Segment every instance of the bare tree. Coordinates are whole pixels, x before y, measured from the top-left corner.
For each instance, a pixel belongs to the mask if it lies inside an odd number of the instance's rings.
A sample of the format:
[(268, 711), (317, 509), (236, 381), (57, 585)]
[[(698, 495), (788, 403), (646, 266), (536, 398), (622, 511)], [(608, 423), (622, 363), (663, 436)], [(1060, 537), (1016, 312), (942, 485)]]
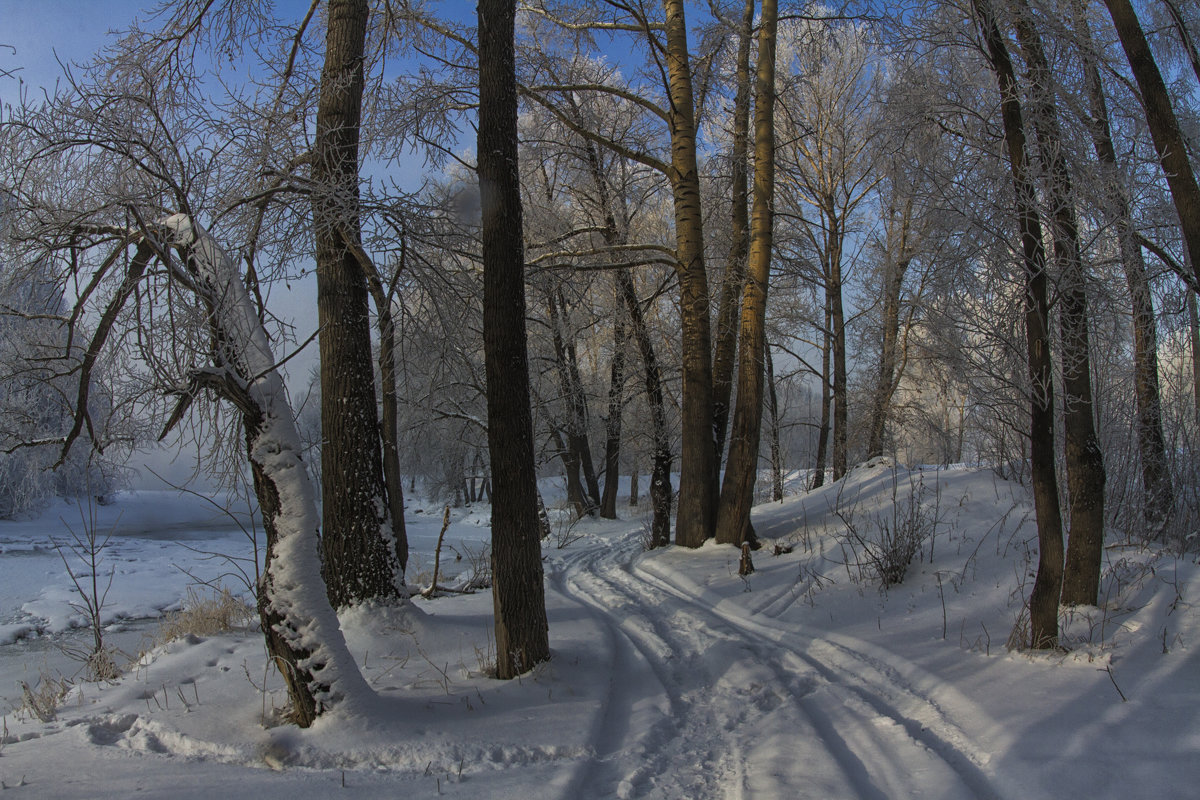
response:
[[(785, 26), (780, 36), (783, 79), (780, 94), (781, 122), (780, 183), (791, 191), (780, 193), (785, 215), (800, 219), (817, 267), (813, 279), (824, 291), (829, 368), (821, 370), (831, 406), (833, 479), (840, 479), (847, 469), (849, 438), (849, 360), (845, 303), (850, 257), (846, 246), (853, 245), (856, 216), (880, 179), (875, 167), (880, 133), (878, 95), (880, 85), (879, 55), (871, 45), (867, 29), (862, 24), (808, 21)], [(822, 480), (824, 463), (818, 452), (817, 480)]]

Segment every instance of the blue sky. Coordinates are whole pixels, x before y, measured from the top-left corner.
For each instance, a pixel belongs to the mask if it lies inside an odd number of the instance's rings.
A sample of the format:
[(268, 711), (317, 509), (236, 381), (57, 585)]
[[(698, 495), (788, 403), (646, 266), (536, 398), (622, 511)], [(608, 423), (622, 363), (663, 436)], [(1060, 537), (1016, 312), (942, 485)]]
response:
[(19, 81), (33, 89), (50, 88), (63, 72), (56, 59), (66, 62), (85, 59), (104, 45), (110, 30), (123, 27), (133, 18), (144, 4), (137, 0), (0, 0), (0, 68), (15, 73), (10, 77), (0, 77), (0, 99), (9, 103), (17, 96)]

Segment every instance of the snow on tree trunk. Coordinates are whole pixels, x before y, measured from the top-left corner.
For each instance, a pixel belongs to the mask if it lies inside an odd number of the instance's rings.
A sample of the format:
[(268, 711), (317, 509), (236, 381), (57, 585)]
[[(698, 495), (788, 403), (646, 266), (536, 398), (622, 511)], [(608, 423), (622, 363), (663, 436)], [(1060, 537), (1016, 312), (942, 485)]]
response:
[(207, 309), (214, 340), (214, 368), (194, 377), (230, 399), (242, 414), (247, 450), (267, 537), (266, 565), (258, 588), (258, 606), (270, 656), (287, 683), (294, 720), (305, 728), (323, 713), (338, 707), (353, 715), (372, 694), (345, 643), (337, 618), (327, 598), (320, 570), (318, 535), (320, 521), (314, 489), (302, 458), (302, 448), (282, 378), (277, 370), (267, 334), (232, 261), (208, 232), (179, 213), (162, 221), (161, 226), (169, 235), (169, 243), (179, 249)]

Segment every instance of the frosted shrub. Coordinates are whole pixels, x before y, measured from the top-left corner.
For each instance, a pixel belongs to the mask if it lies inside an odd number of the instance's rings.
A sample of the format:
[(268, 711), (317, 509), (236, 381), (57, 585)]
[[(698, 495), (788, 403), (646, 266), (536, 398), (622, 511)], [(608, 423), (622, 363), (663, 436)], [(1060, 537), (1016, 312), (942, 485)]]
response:
[(836, 509), (835, 513), (843, 523), (844, 530), (839, 537), (849, 565), (855, 566), (859, 572), (858, 579), (877, 584), (882, 591), (902, 583), (912, 562), (925, 544), (929, 542), (931, 561), (933, 544), (940, 521), (940, 497), (935, 491), (933, 503), (926, 503), (927, 490), (919, 479), (902, 496), (893, 482), (892, 501), (888, 510), (859, 521), (853, 510)]

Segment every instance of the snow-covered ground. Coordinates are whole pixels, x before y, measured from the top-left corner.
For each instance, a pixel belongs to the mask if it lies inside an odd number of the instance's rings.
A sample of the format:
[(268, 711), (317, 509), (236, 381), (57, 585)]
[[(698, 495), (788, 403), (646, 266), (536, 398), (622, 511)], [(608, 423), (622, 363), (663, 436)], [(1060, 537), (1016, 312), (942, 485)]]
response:
[[(1200, 573), (1193, 559), (1113, 543), (1107, 550), (1102, 608), (1063, 610), (1070, 651), (1034, 656), (1005, 649), (1029, 587), (1036, 539), (1026, 492), (984, 470), (910, 471), (879, 464), (854, 470), (843, 482), (755, 510), (755, 526), (767, 547), (754, 554), (755, 573), (739, 578), (737, 551), (727, 547), (642, 552), (643, 520), (580, 522), (545, 546), (552, 661), (514, 682), (491, 680), (491, 593), (418, 600), (403, 608), (359, 608), (341, 617), (347, 639), (378, 699), (364, 718), (325, 718), (307, 732), (273, 721), (285, 696), (254, 631), (182, 639), (150, 651), (115, 684), (76, 683), (51, 723), (9, 711), (0, 756), (0, 780), (13, 797), (91, 798), (101, 796), (322, 798), (348, 790), (354, 797), (569, 798), (895, 798), (1190, 797), (1200, 783)], [(100, 510), (101, 516), (123, 512), (104, 564), (116, 568), (109, 600), (117, 626), (179, 605), (189, 583), (178, 567), (208, 579), (228, 568), (200, 552), (247, 556), (252, 544), (232, 522), (199, 521), (205, 503), (174, 495), (138, 493)], [(58, 509), (35, 522), (0, 524), (0, 689), (37, 674), (37, 656), (72, 620), (70, 582), (49, 540), (54, 528), (79, 518)], [(881, 592), (862, 545), (897, 527), (928, 534), (902, 583)], [(442, 557), (451, 574), (463, 572), (487, 536), (486, 514), (457, 513)], [(418, 571), (428, 581), (440, 510), (410, 502), (408, 525)], [(35, 629), (43, 636), (12, 640)]]

